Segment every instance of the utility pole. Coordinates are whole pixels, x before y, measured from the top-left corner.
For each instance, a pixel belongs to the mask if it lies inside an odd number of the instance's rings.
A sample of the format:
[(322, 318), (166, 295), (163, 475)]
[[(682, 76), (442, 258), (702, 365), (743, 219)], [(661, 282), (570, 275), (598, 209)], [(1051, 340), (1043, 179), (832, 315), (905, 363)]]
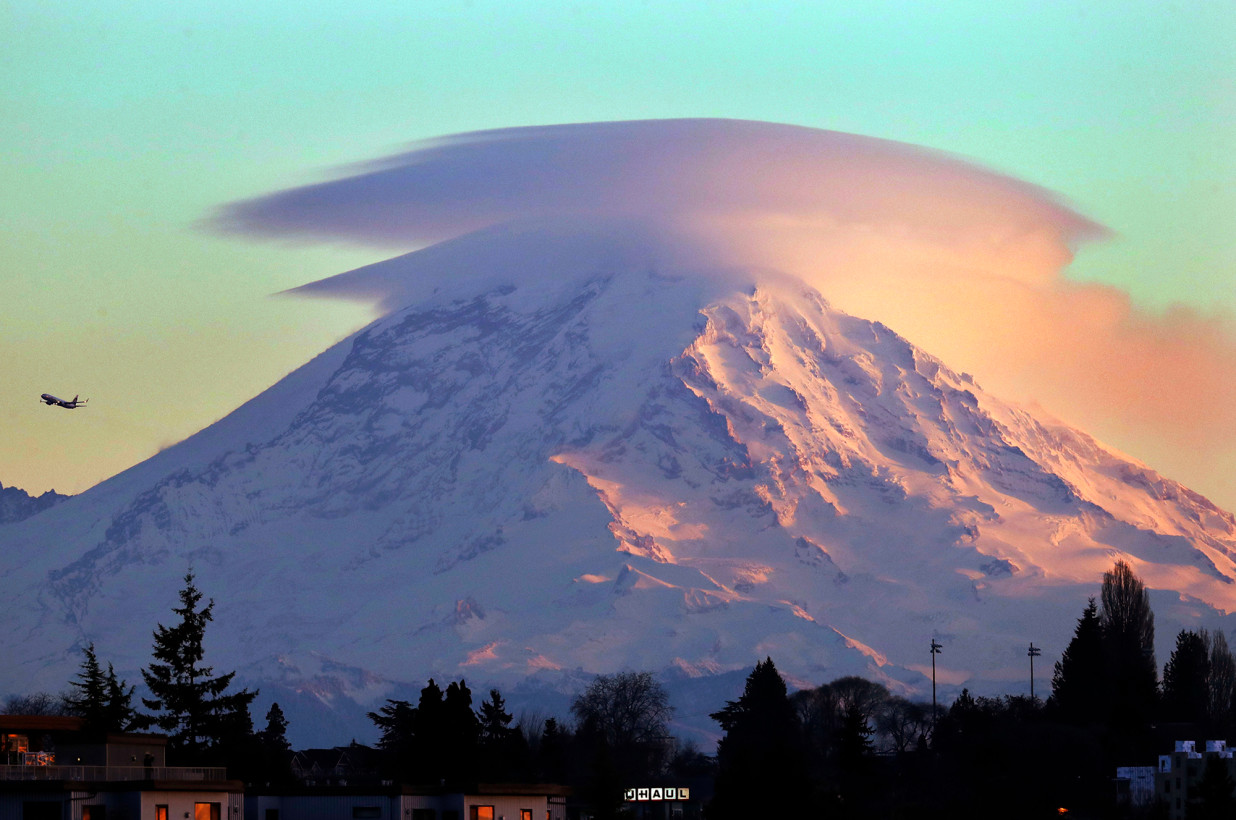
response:
[(1041, 655), (1041, 649), (1034, 646), (1032, 641), (1029, 646), (1028, 653), (1030, 660), (1030, 690), (1032, 701), (1035, 699), (1034, 688), (1034, 657)]
[(936, 663), (935, 656), (940, 653), (942, 646), (932, 638), (930, 648), (932, 659), (933, 706), (932, 715), (932, 719), (933, 739), (936, 720), (937, 709), (936, 692)]

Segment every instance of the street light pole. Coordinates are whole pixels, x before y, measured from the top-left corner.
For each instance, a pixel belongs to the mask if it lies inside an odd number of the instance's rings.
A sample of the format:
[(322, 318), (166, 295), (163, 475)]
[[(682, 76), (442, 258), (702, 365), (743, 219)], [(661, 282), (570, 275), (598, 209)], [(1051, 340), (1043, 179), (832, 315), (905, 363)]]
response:
[(1034, 658), (1041, 654), (1041, 649), (1034, 646), (1032, 641), (1029, 646), (1028, 653), (1030, 660), (1030, 681), (1031, 685), (1030, 690), (1032, 701), (1035, 699), (1034, 688)]
[(930, 648), (932, 659), (933, 706), (932, 717), (933, 738), (936, 719), (937, 710), (936, 689), (936, 663), (935, 656), (940, 653), (942, 646), (932, 638)]

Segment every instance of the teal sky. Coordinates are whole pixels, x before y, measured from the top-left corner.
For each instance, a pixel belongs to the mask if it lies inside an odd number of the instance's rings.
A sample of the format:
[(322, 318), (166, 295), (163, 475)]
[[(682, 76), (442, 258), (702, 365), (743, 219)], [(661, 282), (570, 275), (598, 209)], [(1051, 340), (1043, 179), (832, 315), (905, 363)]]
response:
[[(847, 131), (939, 148), (1056, 191), (1080, 211), (1115, 230), (1114, 240), (1084, 249), (1069, 275), (1118, 287), (1153, 311), (1181, 303), (1208, 314), (1231, 314), (1236, 300), (1236, 3), (1218, 2), (671, 2), (149, 2), (104, 0), (83, 4), (0, 0), (0, 421), (0, 482), (33, 490), (79, 491), (209, 424), (369, 318), (360, 306), (266, 298), (271, 293), (391, 255), (391, 249), (271, 243), (209, 235), (198, 222), (220, 204), (320, 179), (338, 166), (392, 152), (409, 141), (470, 130), (535, 124), (671, 117), (734, 117)], [(93, 397), (85, 413), (56, 412), (34, 401), (40, 392)], [(1155, 463), (1132, 439), (1112, 443)]]

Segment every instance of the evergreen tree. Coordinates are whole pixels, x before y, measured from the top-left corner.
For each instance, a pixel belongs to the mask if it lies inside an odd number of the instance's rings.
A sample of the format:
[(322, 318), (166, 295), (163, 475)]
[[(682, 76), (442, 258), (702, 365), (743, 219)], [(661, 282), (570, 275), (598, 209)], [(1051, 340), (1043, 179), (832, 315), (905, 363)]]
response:
[(82, 718), (86, 727), (92, 729), (100, 729), (104, 728), (108, 694), (107, 680), (98, 661), (93, 642), (83, 648), (84, 657), (77, 679), (69, 682), (72, 691), (64, 697), (65, 712)]
[(560, 783), (566, 782), (568, 773), (567, 758), (567, 748), (569, 737), (560, 727), (556, 719), (551, 717), (546, 719), (537, 750), (539, 763), (538, 769), (541, 779), (547, 782)]
[(718, 722), (725, 733), (717, 748), (718, 771), (715, 794), (708, 816), (724, 819), (764, 816), (789, 817), (802, 815), (809, 798), (808, 780), (803, 763), (803, 746), (795, 713), (788, 696), (786, 685), (770, 659), (756, 665), (747, 679), (742, 696), (710, 716)]
[(274, 702), (266, 714), (266, 727), (258, 735), (262, 760), (260, 781), (270, 784), (286, 784), (291, 782), (292, 778), (291, 760), (292, 756), (291, 748), (286, 736), (288, 723), (279, 704)]
[(290, 745), (286, 737), (286, 732), (288, 725), (285, 715), (278, 703), (274, 702), (266, 714), (266, 727), (261, 733), (260, 737), (263, 745), (273, 752), (285, 754), (291, 751)]
[(479, 728), (477, 717), (472, 707), (472, 694), (462, 678), (458, 683), (453, 682), (449, 684), (443, 698), (442, 733), (438, 747), (441, 756), (439, 778), (451, 783), (462, 784), (475, 778), (476, 774)]
[(84, 656), (77, 680), (68, 682), (72, 690), (64, 696), (65, 713), (83, 718), (85, 729), (101, 731), (122, 731), (128, 728), (135, 715), (131, 705), (134, 688), (118, 678), (111, 663), (104, 674), (93, 644), (89, 643), (83, 650)]
[(103, 724), (106, 729), (114, 731), (125, 731), (131, 727), (136, 716), (132, 703), (135, 687), (118, 678), (112, 665), (109, 661), (107, 674), (105, 679), (106, 699), (103, 717)]
[(838, 739), (838, 755), (840, 767), (847, 780), (861, 773), (874, 751), (872, 737), (874, 732), (858, 704), (851, 703), (844, 711)]
[(1078, 620), (1074, 635), (1061, 657), (1055, 664), (1049, 708), (1066, 722), (1076, 725), (1083, 725), (1101, 720), (1106, 694), (1105, 665), (1102, 627), (1094, 598), (1090, 598), (1088, 605)]
[(504, 700), (497, 689), (492, 689), (488, 700), (483, 702), (478, 712), (480, 759), (480, 778), (487, 780), (510, 780), (522, 769), (526, 748), (522, 732), (510, 726), (513, 716), (505, 710)]
[(203, 665), (204, 653), (203, 644), (206, 626), (212, 619), (213, 599), (199, 609), (202, 595), (194, 583), (194, 576), (191, 571), (185, 575), (185, 587), (179, 592), (180, 606), (172, 609), (180, 621), (169, 628), (159, 624), (154, 633), (153, 662), (141, 673), (151, 696), (141, 701), (153, 714), (139, 715), (135, 723), (142, 727), (156, 727), (169, 735), (169, 750), (190, 762), (198, 762), (217, 745), (231, 745), (238, 735), (253, 731), (247, 708), (258, 692), (226, 692), (236, 672), (215, 676), (212, 667)]
[(388, 699), (385, 705), (376, 712), (369, 712), (368, 716), (382, 733), (377, 745), (385, 752), (385, 763), (386, 773), (395, 778), (410, 778), (415, 766), (415, 739), (417, 711), (408, 701)]
[(1199, 723), (1206, 719), (1209, 705), (1210, 654), (1204, 629), (1201, 633), (1182, 629), (1177, 637), (1176, 645), (1165, 667), (1163, 681), (1163, 703), (1166, 716), (1170, 721)]

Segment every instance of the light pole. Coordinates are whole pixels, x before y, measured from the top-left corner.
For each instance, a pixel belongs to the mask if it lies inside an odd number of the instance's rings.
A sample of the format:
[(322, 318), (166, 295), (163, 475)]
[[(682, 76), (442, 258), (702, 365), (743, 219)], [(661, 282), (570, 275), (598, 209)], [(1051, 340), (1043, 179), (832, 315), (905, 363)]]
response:
[(942, 646), (932, 638), (930, 648), (932, 659), (933, 706), (932, 717), (933, 739), (937, 712), (936, 689), (936, 665), (935, 656), (940, 653)]
[(1032, 701), (1035, 699), (1034, 688), (1034, 657), (1041, 655), (1041, 649), (1034, 646), (1032, 641), (1029, 646), (1028, 653), (1030, 660), (1030, 690)]

